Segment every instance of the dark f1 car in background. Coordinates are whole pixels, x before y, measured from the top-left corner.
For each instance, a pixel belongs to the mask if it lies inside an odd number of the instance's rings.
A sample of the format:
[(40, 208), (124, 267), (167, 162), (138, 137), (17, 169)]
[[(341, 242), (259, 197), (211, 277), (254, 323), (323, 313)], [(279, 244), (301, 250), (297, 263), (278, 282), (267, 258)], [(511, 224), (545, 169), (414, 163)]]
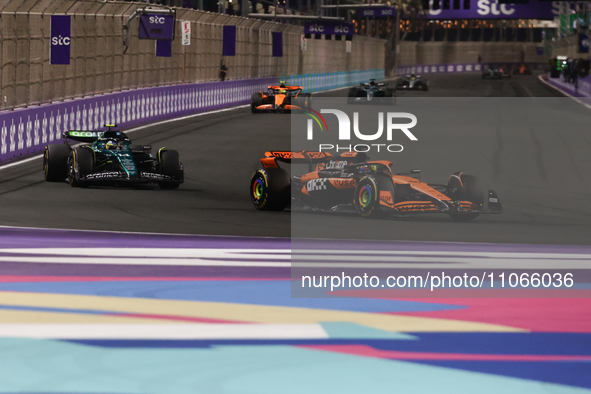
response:
[(498, 67), (494, 66), (484, 67), (482, 75), (482, 79), (502, 79), (503, 77), (503, 71)]
[[(488, 190), (488, 204), (485, 208), (485, 195), (476, 177), (459, 172), (452, 174), (446, 184), (430, 184), (420, 181), (420, 170), (414, 170), (409, 173), (394, 174), (391, 169), (392, 163), (388, 161), (369, 161), (365, 153), (347, 152), (335, 157), (326, 152), (298, 152), (273, 151), (265, 153), (265, 157), (260, 160), (264, 167), (257, 170), (250, 181), (251, 199), (257, 210), (282, 210), (291, 205), (292, 209), (324, 211), (338, 211), (355, 210), (362, 216), (368, 218), (377, 218), (395, 214), (422, 213), (446, 213), (454, 220), (463, 221), (472, 220), (481, 214), (502, 213), (502, 206), (495, 191)], [(278, 167), (278, 162), (289, 162), (293, 164), (308, 164), (308, 172), (300, 176), (289, 177), (286, 171)]]
[(375, 97), (380, 99), (373, 102), (379, 103), (384, 102), (386, 98), (390, 98), (391, 103), (394, 104), (394, 98), (396, 95), (395, 89), (389, 89), (387, 83), (379, 83), (374, 80), (376, 79), (372, 79), (367, 83), (360, 83), (359, 86), (350, 88), (348, 92), (348, 103), (370, 103)]
[(396, 89), (401, 90), (418, 90), (429, 91), (429, 83), (426, 79), (419, 75), (411, 74), (399, 77), (396, 82)]
[[(50, 144), (45, 147), (43, 159), (43, 168), (45, 180), (49, 182), (61, 182), (66, 181), (73, 186), (110, 185), (157, 183), (162, 189), (176, 189), (184, 180), (184, 171), (177, 151), (161, 148), (155, 158), (151, 153), (151, 146), (132, 145), (128, 137), (122, 132), (110, 129), (115, 125), (106, 125), (108, 131), (68, 131), (63, 133), (64, 142), (60, 144)], [(69, 145), (68, 140), (84, 143), (74, 147)]]
[(257, 113), (267, 111), (273, 111), (281, 113), (288, 111), (302, 109), (296, 105), (292, 105), (292, 98), (296, 98), (300, 97), (305, 98), (303, 103), (305, 107), (311, 106), (311, 94), (302, 94), (303, 88), (299, 86), (286, 86), (282, 81), (281, 84), (277, 86), (269, 86), (266, 92), (258, 92), (253, 94), (251, 98), (251, 113)]

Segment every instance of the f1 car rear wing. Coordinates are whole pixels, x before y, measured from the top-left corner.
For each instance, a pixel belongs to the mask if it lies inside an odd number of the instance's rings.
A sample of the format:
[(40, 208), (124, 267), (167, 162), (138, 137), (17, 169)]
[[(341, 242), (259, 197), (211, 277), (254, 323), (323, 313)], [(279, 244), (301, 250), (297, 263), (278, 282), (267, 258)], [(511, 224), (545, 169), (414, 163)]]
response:
[(290, 90), (303, 90), (303, 87), (299, 86), (283, 86), (283, 87), (279, 85), (271, 85), (273, 86), (269, 86), (268, 89), (272, 89), (277, 90), (281, 89)]
[(350, 152), (345, 152), (335, 157), (328, 152), (320, 152), (303, 150), (298, 152), (286, 151), (273, 151), (265, 152), (265, 157), (260, 160), (264, 167), (279, 167), (277, 161), (295, 164), (308, 164), (312, 172), (315, 164), (321, 163), (340, 158), (352, 160), (351, 159), (359, 158), (366, 161), (366, 156), (364, 153)]
[(104, 132), (100, 131), (87, 131), (72, 130), (63, 132), (63, 139), (69, 139), (74, 140), (80, 142), (84, 142), (88, 143), (96, 141), (100, 136)]

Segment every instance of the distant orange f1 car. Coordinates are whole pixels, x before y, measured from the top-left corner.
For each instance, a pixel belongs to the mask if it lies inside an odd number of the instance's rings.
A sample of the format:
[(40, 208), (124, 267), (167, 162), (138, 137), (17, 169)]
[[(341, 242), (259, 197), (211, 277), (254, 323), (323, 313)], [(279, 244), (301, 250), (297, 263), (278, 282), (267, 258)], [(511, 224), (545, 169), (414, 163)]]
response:
[(292, 105), (292, 98), (305, 97), (304, 106), (310, 107), (311, 94), (302, 94), (303, 87), (299, 86), (286, 86), (283, 81), (279, 85), (269, 86), (266, 93), (262, 92), (254, 93), (251, 98), (251, 112), (256, 113), (266, 111), (273, 111), (282, 113), (286, 111), (297, 110), (302, 109), (296, 105)]
[[(482, 214), (494, 214), (502, 212), (502, 206), (496, 193), (492, 190), (488, 190), (488, 199), (486, 208), (484, 193), (477, 178), (460, 172), (452, 173), (446, 185), (421, 182), (419, 169), (406, 173), (394, 174), (391, 169), (392, 163), (388, 161), (370, 161), (365, 153), (347, 152), (334, 156), (327, 152), (306, 152), (271, 151), (265, 153), (265, 157), (261, 159), (263, 167), (257, 170), (250, 181), (251, 199), (257, 210), (282, 210), (286, 208), (316, 211), (339, 211), (354, 210), (364, 218), (377, 218), (395, 214), (422, 213), (445, 213), (458, 222), (471, 220)], [(278, 162), (288, 162), (294, 164), (308, 164), (310, 172), (290, 178), (286, 171), (278, 167)]]

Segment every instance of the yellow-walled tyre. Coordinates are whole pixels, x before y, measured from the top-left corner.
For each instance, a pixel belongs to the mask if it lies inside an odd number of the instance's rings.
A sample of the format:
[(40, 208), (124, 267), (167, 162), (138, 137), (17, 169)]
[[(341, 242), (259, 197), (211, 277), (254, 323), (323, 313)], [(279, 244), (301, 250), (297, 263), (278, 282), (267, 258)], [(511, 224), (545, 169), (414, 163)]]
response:
[(290, 202), (291, 198), (290, 178), (285, 170), (278, 168), (261, 168), (256, 171), (253, 176), (250, 183), (250, 196), (254, 206), (257, 210), (268, 211), (280, 211), (286, 208)]

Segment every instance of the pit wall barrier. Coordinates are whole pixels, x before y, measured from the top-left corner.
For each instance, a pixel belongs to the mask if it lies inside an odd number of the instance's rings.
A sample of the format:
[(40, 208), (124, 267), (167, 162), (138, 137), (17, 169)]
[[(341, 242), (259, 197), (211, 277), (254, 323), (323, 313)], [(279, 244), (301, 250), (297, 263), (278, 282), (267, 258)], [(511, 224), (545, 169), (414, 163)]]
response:
[[(448, 73), (478, 72), (482, 72), (488, 65), (483, 63), (463, 63), (461, 64), (450, 64), (428, 65), (415, 65), (398, 67), (398, 75), (415, 74), (425, 74)], [(531, 71), (538, 71), (545, 70), (546, 63), (524, 63)], [(504, 67), (508, 66), (513, 69), (520, 67), (523, 63), (495, 63)]]
[(591, 76), (587, 76), (582, 78), (578, 78), (576, 86), (574, 84), (565, 82), (564, 80), (564, 76), (561, 74), (559, 78), (550, 78), (550, 75), (548, 75), (547, 82), (561, 90), (573, 96), (578, 97), (591, 97)]
[[(105, 124), (113, 123), (124, 129), (137, 125), (251, 103), (251, 95), (255, 92), (263, 90), (279, 81), (277, 77), (169, 86), (133, 90), (52, 104), (0, 113), (0, 163), (26, 155), (41, 152), (46, 144), (60, 141), (65, 130), (93, 130), (102, 129)], [(384, 69), (362, 71), (299, 75), (289, 79), (300, 81), (308, 91), (315, 92), (355, 83), (374, 77), (383, 78)]]

